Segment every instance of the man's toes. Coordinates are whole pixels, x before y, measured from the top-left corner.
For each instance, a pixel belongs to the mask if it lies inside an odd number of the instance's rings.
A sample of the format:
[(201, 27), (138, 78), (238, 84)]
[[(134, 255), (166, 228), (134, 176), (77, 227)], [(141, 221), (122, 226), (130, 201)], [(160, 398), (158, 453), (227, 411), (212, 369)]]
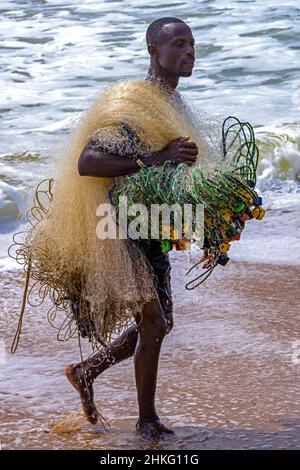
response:
[(96, 424), (98, 420), (98, 417), (96, 412), (94, 413), (90, 416), (90, 421), (92, 424)]
[(172, 435), (175, 434), (175, 431), (167, 427), (161, 423), (159, 423), (159, 427), (160, 433), (164, 433)]
[(89, 398), (85, 396), (86, 397), (81, 397), (82, 404), (83, 408), (83, 410), (89, 422), (93, 424), (96, 424), (98, 420), (98, 413), (95, 405), (92, 399)]
[(145, 439), (153, 439), (157, 438), (162, 435), (165, 434), (173, 435), (175, 433), (172, 429), (168, 428), (163, 424), (159, 421), (153, 421), (140, 423), (138, 420), (136, 427), (137, 433), (142, 437)]

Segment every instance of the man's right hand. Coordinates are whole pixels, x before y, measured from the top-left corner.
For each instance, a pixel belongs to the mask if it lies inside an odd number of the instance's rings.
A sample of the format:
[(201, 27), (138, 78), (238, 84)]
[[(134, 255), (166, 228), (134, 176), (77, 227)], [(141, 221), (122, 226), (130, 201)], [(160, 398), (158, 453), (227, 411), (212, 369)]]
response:
[(177, 164), (184, 163), (190, 166), (195, 162), (197, 158), (198, 150), (197, 146), (195, 142), (189, 141), (189, 137), (180, 137), (173, 140), (163, 149), (161, 151), (153, 152), (152, 156), (152, 160), (154, 165), (162, 165), (166, 161), (170, 160)]

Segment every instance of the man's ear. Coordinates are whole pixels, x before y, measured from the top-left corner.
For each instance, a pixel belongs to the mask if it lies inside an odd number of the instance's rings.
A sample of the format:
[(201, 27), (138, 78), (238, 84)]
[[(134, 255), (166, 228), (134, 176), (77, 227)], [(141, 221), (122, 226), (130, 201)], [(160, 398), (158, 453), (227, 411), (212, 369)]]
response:
[(157, 45), (153, 43), (147, 46), (148, 52), (151, 57), (157, 57), (158, 53)]

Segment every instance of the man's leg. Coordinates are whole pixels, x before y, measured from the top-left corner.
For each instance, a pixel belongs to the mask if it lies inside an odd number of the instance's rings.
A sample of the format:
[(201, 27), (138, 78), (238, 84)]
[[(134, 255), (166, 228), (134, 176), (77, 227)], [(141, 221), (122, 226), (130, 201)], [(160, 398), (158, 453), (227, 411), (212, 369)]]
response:
[(170, 429), (166, 428), (159, 420), (155, 407), (155, 397), (160, 350), (163, 339), (167, 331), (167, 323), (159, 300), (154, 300), (144, 305), (142, 321), (138, 327), (138, 342), (135, 354), (135, 370), (136, 382), (139, 410), (139, 419), (137, 423), (137, 430), (143, 437), (152, 438), (157, 436), (162, 433), (174, 433)]
[[(132, 325), (120, 338), (105, 348), (103, 348), (91, 355), (87, 360), (82, 363), (72, 364), (65, 368), (65, 373), (69, 381), (76, 389), (79, 392), (85, 414), (89, 422), (96, 424), (98, 415), (97, 410), (93, 400), (93, 382), (97, 376), (112, 365), (130, 357), (134, 354), (138, 338), (138, 330), (136, 325)], [(85, 386), (87, 382), (88, 388)]]
[[(93, 400), (93, 389), (92, 384), (96, 377), (112, 365), (130, 357), (134, 354), (138, 339), (138, 328), (133, 324), (118, 340), (114, 342), (106, 348), (103, 348), (96, 352), (87, 361), (73, 365), (67, 366), (65, 372), (69, 380), (75, 388), (79, 391), (84, 411), (88, 420), (94, 424), (97, 422), (97, 410)], [(168, 256), (161, 253), (160, 243), (155, 241), (143, 241), (145, 245), (141, 245), (152, 266), (156, 279), (155, 283), (159, 299), (159, 301), (150, 302), (144, 307), (143, 318), (145, 322), (143, 328), (139, 327), (140, 344), (144, 344), (144, 336), (143, 331), (148, 330), (149, 326), (148, 317), (153, 319), (158, 310), (160, 318), (162, 313), (167, 321), (167, 328), (165, 333), (169, 333), (173, 327), (171, 286), (170, 281), (170, 272), (171, 268)], [(136, 361), (136, 375), (138, 375), (139, 364), (143, 358), (143, 352), (139, 358), (139, 352), (137, 352)], [(161, 423), (158, 425), (159, 420), (155, 426), (156, 432), (159, 427), (160, 432), (169, 432)], [(141, 425), (139, 420), (138, 429), (145, 429)], [(84, 372), (88, 387), (86, 388), (83, 372)], [(136, 319), (139, 325), (141, 319)], [(154, 314), (151, 312), (154, 307)], [(155, 375), (157, 375), (157, 365)]]
[[(68, 379), (80, 394), (83, 409), (88, 420), (94, 425), (97, 421), (98, 414), (93, 399), (93, 382), (95, 378), (111, 366), (134, 355), (136, 349), (135, 362), (136, 380), (139, 408), (139, 420), (137, 424), (137, 431), (147, 437), (153, 437), (163, 432), (171, 432), (160, 422), (156, 413), (154, 403), (159, 355), (162, 341), (167, 329), (166, 321), (162, 310), (159, 301), (154, 301), (145, 305), (143, 312), (143, 319), (139, 326), (133, 325), (117, 340), (107, 347), (97, 351), (84, 362), (70, 365), (65, 368), (65, 373)], [(85, 374), (88, 389), (86, 385), (83, 374)]]

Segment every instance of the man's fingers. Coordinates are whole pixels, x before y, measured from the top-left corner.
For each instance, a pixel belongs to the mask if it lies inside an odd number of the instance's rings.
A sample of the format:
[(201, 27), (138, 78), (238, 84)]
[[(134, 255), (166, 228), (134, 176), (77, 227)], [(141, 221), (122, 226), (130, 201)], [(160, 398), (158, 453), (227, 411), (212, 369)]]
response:
[(203, 269), (209, 268), (213, 266), (215, 259), (214, 255), (210, 254), (212, 255), (208, 255), (204, 258), (204, 262), (202, 266)]
[(185, 148), (180, 151), (183, 156), (188, 155), (188, 156), (192, 155), (196, 156), (198, 154), (198, 150), (197, 149), (189, 148)]
[(185, 163), (190, 162), (194, 162), (192, 163), (196, 162), (197, 158), (196, 155), (184, 155), (179, 158), (179, 162)]
[(196, 146), (195, 142), (191, 141), (182, 141), (182, 146), (185, 148), (194, 148), (198, 150), (197, 145)]
[(214, 262), (210, 261), (205, 263), (204, 263), (202, 267), (204, 269), (212, 267), (213, 263)]
[(188, 140), (189, 140), (190, 137), (188, 136), (179, 136), (179, 137), (173, 140), (172, 142), (184, 142)]

